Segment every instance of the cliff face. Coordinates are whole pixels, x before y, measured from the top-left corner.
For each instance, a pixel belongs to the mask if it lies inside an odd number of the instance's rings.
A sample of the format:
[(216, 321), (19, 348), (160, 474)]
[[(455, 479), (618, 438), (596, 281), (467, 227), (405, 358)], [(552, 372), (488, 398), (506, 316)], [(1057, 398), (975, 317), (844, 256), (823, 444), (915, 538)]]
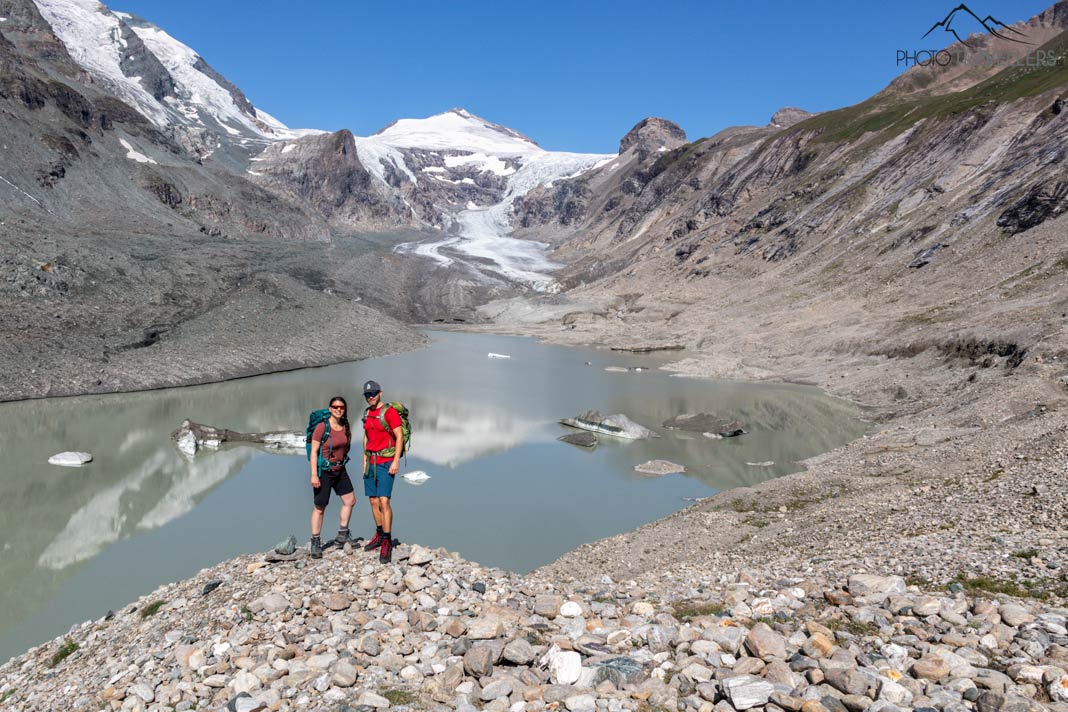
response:
[(385, 189), (364, 166), (358, 158), (354, 136), (347, 129), (331, 134), (322, 134), (273, 144), (253, 159), (247, 172), (249, 180), (275, 193), (309, 205), (322, 215), (334, 231), (345, 232), (361, 229), (381, 229), (405, 224), (412, 220), (412, 211), (397, 194)]

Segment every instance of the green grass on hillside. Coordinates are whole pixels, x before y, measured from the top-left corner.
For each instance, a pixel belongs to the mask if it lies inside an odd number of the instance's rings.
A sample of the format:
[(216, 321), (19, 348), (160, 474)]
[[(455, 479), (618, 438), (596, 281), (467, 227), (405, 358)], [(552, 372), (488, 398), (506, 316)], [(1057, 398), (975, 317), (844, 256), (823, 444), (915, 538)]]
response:
[(911, 99), (894, 102), (885, 98), (873, 98), (852, 106), (818, 115), (795, 125), (791, 131), (821, 131), (818, 141), (833, 142), (853, 140), (867, 132), (883, 131), (883, 138), (891, 138), (903, 132), (922, 119), (941, 117), (963, 112), (991, 101), (1006, 102), (1040, 94), (1068, 83), (1068, 32), (1064, 32), (1043, 46), (1041, 50), (1055, 53), (1058, 59), (1053, 66), (1009, 67), (990, 78), (966, 90), (950, 94)]

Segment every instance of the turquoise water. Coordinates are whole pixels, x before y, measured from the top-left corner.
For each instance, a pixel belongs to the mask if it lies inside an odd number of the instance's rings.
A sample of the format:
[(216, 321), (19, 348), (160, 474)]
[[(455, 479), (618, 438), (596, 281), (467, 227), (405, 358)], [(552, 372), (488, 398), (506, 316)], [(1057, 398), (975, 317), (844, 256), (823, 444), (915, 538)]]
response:
[[(431, 479), (419, 487), (398, 480), (394, 491), (395, 535), (403, 540), (458, 551), (470, 560), (523, 572), (545, 564), (579, 544), (632, 529), (681, 509), (692, 499), (798, 470), (797, 461), (845, 444), (865, 431), (854, 406), (806, 387), (677, 378), (665, 372), (612, 373), (605, 366), (657, 366), (678, 355), (626, 355), (600, 350), (548, 346), (527, 338), (438, 332), (430, 348), (401, 355), (181, 389), (0, 404), (0, 660), (60, 634), (75, 623), (100, 616), (169, 581), (175, 581), (237, 554), (266, 550), (291, 532), (306, 543), (312, 498), (304, 455), (279, 454), (251, 446), (227, 446), (186, 459), (169, 436), (184, 418), (237, 431), (302, 430), (309, 411), (326, 405), (332, 394), (346, 395), (351, 409), (363, 408), (359, 385), (369, 377), (381, 382), (387, 399), (404, 401), (412, 410), (413, 448), (402, 471), (425, 470)], [(591, 409), (626, 414), (664, 437), (631, 443), (604, 437), (593, 452), (555, 441), (570, 430), (555, 421)], [(684, 412), (712, 412), (747, 423), (749, 435), (718, 441), (658, 427), (665, 419)], [(686, 474), (649, 479), (632, 471), (635, 464), (659, 457), (687, 466)], [(63, 450), (91, 451), (95, 461), (81, 469), (47, 465), (50, 455)], [(374, 527), (357, 478), (358, 505), (351, 520), (354, 534), (368, 535)], [(327, 510), (324, 536), (336, 532), (337, 498)], [(487, 352), (510, 354), (511, 359), (488, 359)]]

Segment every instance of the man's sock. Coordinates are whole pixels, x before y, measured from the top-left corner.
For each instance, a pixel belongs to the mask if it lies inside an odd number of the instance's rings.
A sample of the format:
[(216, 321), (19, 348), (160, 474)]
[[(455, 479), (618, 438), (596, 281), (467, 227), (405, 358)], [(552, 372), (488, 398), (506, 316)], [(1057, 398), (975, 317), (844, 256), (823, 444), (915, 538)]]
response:
[(376, 534), (380, 536), (384, 534), (382, 526), (376, 526)]
[(383, 531), (382, 534), (384, 540), (389, 541), (392, 543), (392, 540), (391, 533), (387, 531)]

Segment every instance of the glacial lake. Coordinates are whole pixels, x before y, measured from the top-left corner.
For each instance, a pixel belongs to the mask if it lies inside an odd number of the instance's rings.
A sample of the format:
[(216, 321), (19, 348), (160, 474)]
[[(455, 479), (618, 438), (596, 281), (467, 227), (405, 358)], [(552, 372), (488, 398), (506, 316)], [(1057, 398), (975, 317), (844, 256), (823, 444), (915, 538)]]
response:
[[(65, 632), (73, 624), (104, 615), (167, 582), (182, 579), (229, 557), (268, 549), (292, 532), (306, 545), (312, 497), (304, 454), (280, 454), (255, 446), (235, 445), (185, 458), (169, 437), (184, 419), (240, 431), (303, 430), (309, 411), (326, 406), (332, 394), (345, 395), (355, 421), (362, 412), (361, 382), (372, 377), (383, 385), (385, 398), (409, 404), (413, 426), (412, 450), (400, 472), (423, 469), (431, 478), (419, 487), (398, 479), (394, 488), (395, 536), (403, 541), (448, 548), (481, 563), (526, 573), (582, 543), (627, 531), (688, 506), (690, 500), (800, 470), (798, 461), (845, 444), (865, 432), (857, 407), (808, 387), (681, 378), (655, 369), (680, 354), (633, 354), (546, 345), (527, 338), (432, 331), (430, 348), (400, 355), (180, 389), (0, 404), (0, 661)], [(605, 436), (592, 452), (555, 440), (572, 430), (556, 421), (591, 409), (625, 414), (663, 436), (651, 441), (621, 441)], [(659, 427), (674, 414), (708, 412), (743, 421), (750, 432), (738, 438), (715, 440)], [(353, 479), (358, 498), (352, 521), (353, 535), (370, 535), (373, 527), (356, 460)], [(686, 465), (687, 473), (649, 479), (633, 471), (635, 465), (657, 457)], [(95, 461), (81, 469), (50, 466), (48, 456), (67, 449), (92, 452)], [(335, 495), (327, 511), (324, 539), (335, 535), (339, 502)], [(643, 366), (654, 370), (622, 373), (605, 371), (607, 366)], [(511, 355), (509, 359), (488, 359), (489, 352)]]

